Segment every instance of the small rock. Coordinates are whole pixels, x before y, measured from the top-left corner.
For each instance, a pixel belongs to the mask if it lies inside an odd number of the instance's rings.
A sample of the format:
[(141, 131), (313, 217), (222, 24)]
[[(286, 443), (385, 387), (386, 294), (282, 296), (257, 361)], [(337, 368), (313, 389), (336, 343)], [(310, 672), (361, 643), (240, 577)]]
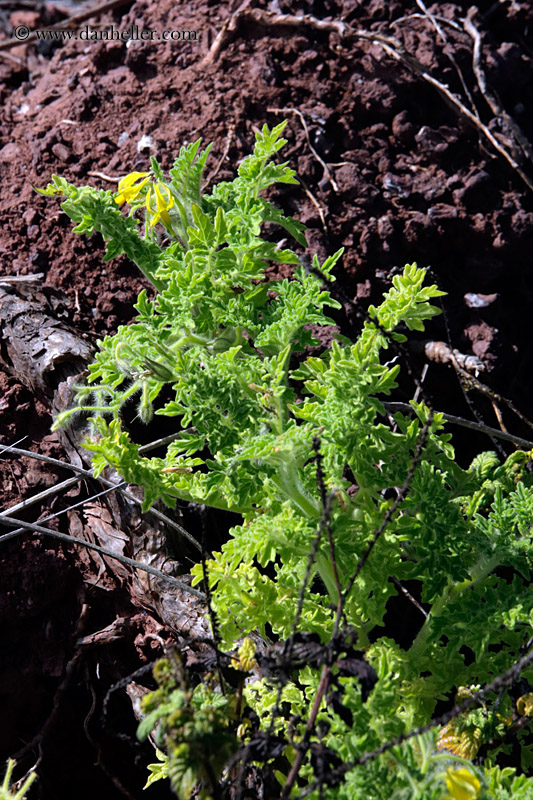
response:
[(10, 22), (13, 27), (22, 26), (26, 26), (32, 31), (39, 27), (39, 13), (28, 10), (16, 10), (11, 13), (9, 18)]
[(523, 86), (528, 86), (531, 80), (531, 61), (526, 55), (518, 44), (514, 42), (502, 42), (495, 54), (490, 55), (488, 59), (489, 73), (489, 81), (493, 85), (500, 91), (511, 84), (515, 91)]
[(38, 211), (34, 208), (30, 207), (25, 210), (22, 216), (23, 220), (27, 226), (33, 225), (36, 221), (38, 217)]
[(466, 335), (472, 344), (472, 351), (477, 357), (483, 360), (484, 357), (490, 349), (495, 337), (498, 333), (498, 329), (490, 326), (483, 322), (481, 324), (475, 325), (471, 325), (465, 330)]
[(427, 240), (434, 232), (435, 228), (429, 216), (417, 211), (411, 211), (407, 220), (404, 225), (403, 235), (406, 242), (410, 244), (418, 244)]
[(320, 166), (314, 157), (308, 154), (298, 156), (297, 165), (297, 173), (307, 181), (312, 183), (316, 183), (316, 181), (322, 172)]
[(456, 207), (443, 203), (437, 203), (428, 209), (427, 214), (432, 221), (445, 220), (454, 219), (458, 217), (458, 211)]
[(513, 234), (519, 237), (527, 236), (529, 237), (533, 236), (533, 213), (520, 209), (512, 217), (511, 223)]
[(388, 240), (394, 235), (395, 231), (394, 224), (391, 216), (387, 215), (383, 215), (378, 219), (377, 224), (377, 229), (379, 237), (383, 240)]
[(123, 42), (103, 42), (96, 46), (91, 54), (91, 59), (94, 65), (99, 72), (105, 72), (117, 66), (123, 62), (125, 55), (125, 48)]
[(459, 175), (455, 174), (448, 178), (445, 184), (445, 188), (450, 191), (460, 188), (462, 184), (462, 181)]
[(470, 308), (485, 308), (495, 302), (500, 296), (496, 293), (491, 294), (471, 293), (466, 293), (464, 296), (465, 303)]
[(392, 121), (392, 133), (398, 140), (404, 143), (410, 142), (414, 133), (414, 126), (409, 119), (409, 114), (406, 109), (395, 116)]
[(448, 143), (442, 133), (427, 126), (422, 126), (416, 135), (415, 140), (420, 147), (425, 151), (429, 151), (433, 154), (444, 152), (448, 147)]
[(410, 197), (412, 181), (410, 177), (404, 176), (399, 176), (389, 172), (386, 172), (383, 177), (383, 188), (385, 192), (402, 197)]
[(378, 173), (385, 173), (389, 171), (391, 167), (391, 161), (389, 157), (384, 155), (379, 158), (378, 167)]
[(110, 153), (114, 151), (114, 146), (113, 146), (108, 143), (104, 142), (100, 142), (96, 147), (96, 152), (99, 154), (106, 154)]
[(357, 299), (366, 299), (370, 297), (371, 293), (371, 283), (369, 279), (368, 279), (363, 282), (357, 283), (357, 287), (356, 296)]
[(347, 163), (340, 167), (335, 172), (335, 179), (339, 188), (339, 191), (349, 199), (353, 199), (359, 192), (361, 187), (360, 172), (357, 166), (352, 163)]
[(469, 177), (465, 182), (463, 188), (455, 190), (453, 194), (454, 199), (457, 203), (461, 203), (468, 208), (472, 207), (485, 208), (491, 207), (493, 203), (494, 195), (496, 191), (491, 176), (484, 170), (480, 170)]
[(147, 150), (155, 150), (153, 137), (147, 135), (143, 135), (137, 142), (137, 152), (141, 153), (142, 151)]
[(126, 44), (126, 55), (124, 61), (125, 66), (138, 78), (146, 79), (156, 77), (157, 70), (154, 64), (148, 62), (148, 58), (154, 49), (154, 43), (146, 42), (138, 42), (130, 39)]
[(17, 160), (20, 156), (20, 151), (17, 145), (13, 142), (9, 142), (0, 149), (0, 162), (7, 162)]
[(65, 145), (61, 143), (55, 143), (51, 149), (53, 154), (59, 159), (63, 161), (67, 161), (70, 157), (71, 153), (70, 149)]
[(33, 269), (35, 267), (42, 269), (47, 269), (49, 265), (49, 257), (47, 252), (42, 250), (35, 250), (30, 253), (29, 261)]

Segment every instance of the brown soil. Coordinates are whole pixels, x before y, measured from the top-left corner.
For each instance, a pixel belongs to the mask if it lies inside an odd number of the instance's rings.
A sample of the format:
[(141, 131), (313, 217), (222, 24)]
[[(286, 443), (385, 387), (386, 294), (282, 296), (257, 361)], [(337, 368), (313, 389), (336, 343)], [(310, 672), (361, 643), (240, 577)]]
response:
[[(125, 258), (104, 264), (102, 242), (76, 237), (57, 202), (34, 193), (55, 172), (76, 183), (113, 188), (111, 179), (146, 167), (153, 154), (168, 168), (181, 145), (199, 138), (213, 143), (210, 180), (230, 179), (239, 160), (250, 151), (257, 127), (289, 119), (284, 157), (298, 170), (302, 186), (277, 192), (276, 201), (308, 226), (310, 247), (322, 257), (344, 246), (345, 254), (338, 278), (346, 294), (364, 307), (389, 287), (391, 270), (412, 262), (431, 266), (435, 282), (448, 293), (443, 303), (446, 313), (431, 325), (429, 336), (482, 359), (487, 369), (482, 379), (532, 417), (530, 328), (533, 233), (533, 164), (520, 151), (506, 114), (522, 129), (525, 139), (533, 140), (533, 11), (527, 2), (480, 2), (473, 21), (482, 36), (481, 62), (488, 86), (480, 85), (472, 65), (473, 40), (462, 21), (465, 7), (440, 1), (431, 5), (432, 20), (409, 0), (283, 0), (247, 5), (277, 14), (310, 15), (321, 20), (338, 20), (374, 33), (397, 37), (419, 65), (469, 105), (459, 70), (486, 132), (456, 112), (430, 83), (375, 42), (343, 39), (302, 19), (296, 28), (246, 17), (229, 32), (216, 60), (208, 55), (218, 32), (236, 9), (237, 3), (130, 0), (114, 11), (91, 18), (92, 25), (187, 32), (176, 42), (69, 41), (58, 45), (29, 43), (0, 52), (1, 276), (44, 273), (45, 286), (62, 293), (57, 312), (92, 342), (132, 319), (132, 305), (145, 282)], [(93, 796), (100, 788), (108, 798), (139, 795), (152, 748), (140, 748), (134, 738), (135, 722), (127, 703), (114, 692), (106, 719), (102, 717), (103, 698), (111, 685), (153, 658), (152, 618), (127, 604), (119, 591), (84, 584), (75, 552), (28, 536), (0, 545), (0, 623), (4, 645), (0, 665), (0, 704), (5, 718), (0, 728), (0, 760), (21, 751), (21, 766), (28, 768), (42, 754), (41, 779), (31, 796), (45, 798)], [(27, 436), (23, 446), (62, 458), (58, 439), (49, 433), (51, 418), (46, 403), (13, 378), (0, 373), (0, 443), (9, 444)], [(0, 461), (3, 508), (66, 477), (26, 458)], [(45, 29), (74, 12), (65, 5), (27, 1), (10, 9), (0, 6), (0, 23), (7, 38), (15, 24)], [(451, 367), (431, 364), (425, 384), (438, 409), (472, 415)], [(129, 619), (128, 633), (72, 661), (76, 639), (112, 624), (118, 616)], [(458, 437), (459, 455), (465, 462), (476, 447), (490, 448), (488, 441)], [(487, 400), (475, 400), (489, 425), (498, 424)], [(508, 413), (505, 418), (515, 434), (528, 434)], [(510, 158), (497, 152), (484, 134), (488, 131)], [(31, 520), (55, 503), (26, 513)], [(494, 93), (500, 108), (489, 106)]]

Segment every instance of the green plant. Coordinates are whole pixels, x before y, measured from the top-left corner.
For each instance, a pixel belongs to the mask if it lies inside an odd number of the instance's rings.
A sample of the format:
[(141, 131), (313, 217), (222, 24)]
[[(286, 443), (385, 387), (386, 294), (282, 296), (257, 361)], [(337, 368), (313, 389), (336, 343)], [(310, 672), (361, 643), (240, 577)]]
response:
[[(354, 343), (334, 332), (332, 345), (318, 355), (305, 356), (306, 348), (319, 345), (318, 330), (333, 324), (323, 309), (341, 307), (328, 290), (341, 252), (306, 269), (294, 251), (264, 237), (264, 224), (280, 226), (304, 248), (304, 228), (259, 195), (274, 183), (296, 184), (293, 170), (271, 160), (283, 145), (282, 125), (259, 132), (253, 154), (241, 163), (237, 177), (202, 195), (201, 180), (207, 152), (199, 153), (199, 142), (182, 149), (167, 178), (153, 158), (151, 173), (133, 173), (122, 181), (117, 195), (87, 187), (78, 189), (57, 176), (43, 193), (64, 195), (63, 208), (77, 224), (76, 233), (101, 233), (107, 243), (106, 260), (125, 252), (154, 284), (155, 300), (143, 290), (136, 305), (137, 320), (102, 342), (86, 386), (78, 388), (79, 406), (57, 417), (56, 427), (78, 412), (89, 416), (94, 434), (87, 442), (97, 472), (111, 464), (130, 482), (144, 487), (146, 509), (158, 498), (171, 505), (181, 498), (241, 514), (226, 543), (206, 564), (223, 644), (230, 650), (250, 631), (285, 640), (297, 629), (326, 643), (338, 636), (341, 620), (356, 633), (358, 646), (375, 669), (379, 680), (367, 700), (356, 677), (345, 673), (324, 649), (323, 661), (291, 670), (281, 694), (286, 713), (280, 713), (279, 690), (270, 678), (248, 684), (244, 694), (266, 730), (275, 730), (287, 742), (285, 758), (295, 764), (293, 741), (300, 742), (299, 779), (326, 782), (323, 797), (414, 798), (460, 797), (463, 778), (472, 797), (507, 796), (495, 793), (499, 772), (434, 779), (417, 744), (407, 743), (390, 754), (364, 760), (364, 754), (417, 725), (429, 724), (438, 701), (449, 701), (459, 688), (488, 683), (514, 663), (531, 633), (533, 602), (530, 583), (533, 500), (530, 453), (515, 453), (501, 465), (493, 454), (481, 454), (467, 471), (458, 466), (442, 415), (412, 401), (413, 418), (397, 413), (391, 423), (381, 399), (395, 388), (399, 368), (384, 361), (384, 351), (405, 341), (405, 329), (423, 331), (425, 321), (440, 312), (429, 302), (442, 294), (435, 286), (424, 286), (425, 271), (412, 264), (397, 276), (379, 308), (372, 306)], [(467, 728), (493, 770), (510, 734), (521, 749), (522, 767), (528, 769), (531, 747), (527, 726), (515, 726), (517, 710), (505, 687), (453, 730), (459, 738)], [(143, 458), (127, 430), (128, 404), (135, 400), (137, 416), (147, 424), (157, 416), (176, 417), (176, 438), (161, 458)], [(406, 580), (413, 583), (427, 612), (413, 611), (414, 642), (406, 647), (383, 632), (386, 611)], [(354, 767), (328, 783), (312, 756), (320, 725), (331, 770), (336, 758)], [(293, 265), (291, 280), (265, 280), (268, 262)], [(313, 714), (311, 727), (289, 725), (289, 717), (307, 720)], [(192, 569), (196, 584), (205, 580), (203, 565)], [(189, 774), (187, 790), (172, 785), (184, 797), (199, 774)], [(278, 768), (280, 784), (294, 781)], [(131, 206), (127, 217), (118, 206), (126, 201)], [(533, 778), (520, 785), (533, 794)]]
[(38, 775), (34, 772), (27, 776), (18, 790), (14, 790), (12, 786), (12, 776), (16, 763), (13, 759), (8, 759), (3, 781), (0, 787), (0, 800), (25, 800), (26, 795), (31, 785)]
[(154, 676), (158, 683), (158, 689), (143, 698), (141, 706), (146, 715), (138, 730), (139, 739), (144, 740), (155, 729), (156, 744), (166, 752), (158, 750), (159, 764), (150, 765), (151, 775), (145, 788), (155, 781), (167, 776), (177, 796), (183, 800), (189, 800), (197, 786), (201, 785), (200, 797), (210, 797), (226, 763), (237, 747), (237, 739), (228, 729), (234, 714), (234, 698), (217, 692), (206, 682), (192, 689), (185, 685), (182, 675), (182, 670), (169, 659), (163, 659), (154, 666)]

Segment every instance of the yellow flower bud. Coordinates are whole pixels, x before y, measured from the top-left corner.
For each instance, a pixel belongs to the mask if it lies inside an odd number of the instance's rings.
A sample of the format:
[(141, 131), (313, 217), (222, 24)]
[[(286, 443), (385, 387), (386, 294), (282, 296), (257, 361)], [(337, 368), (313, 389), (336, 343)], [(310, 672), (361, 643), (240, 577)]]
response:
[(161, 183), (155, 183), (153, 187), (156, 203), (156, 208), (154, 209), (151, 204), (152, 196), (152, 186), (148, 191), (146, 199), (146, 207), (151, 219), (149, 225), (150, 229), (160, 221), (166, 226), (170, 225), (170, 220), (169, 209), (174, 206), (174, 199), (168, 187)]
[(246, 671), (251, 671), (256, 665), (255, 654), (256, 648), (254, 642), (246, 636), (238, 650), (238, 658), (233, 658), (231, 664), (234, 669)]
[(455, 769), (451, 766), (446, 773), (445, 780), (447, 789), (450, 794), (444, 800), (475, 800), (479, 796), (481, 789), (481, 784), (474, 774), (465, 768)]
[(533, 716), (533, 695), (532, 693), (521, 696), (517, 701), (517, 705), (516, 705), (518, 713), (523, 716)]

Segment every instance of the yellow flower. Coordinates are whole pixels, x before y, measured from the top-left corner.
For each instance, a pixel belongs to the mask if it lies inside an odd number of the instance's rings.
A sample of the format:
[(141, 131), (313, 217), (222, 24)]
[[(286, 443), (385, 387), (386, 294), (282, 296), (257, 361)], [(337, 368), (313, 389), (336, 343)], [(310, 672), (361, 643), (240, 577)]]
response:
[[(118, 187), (118, 193), (114, 200), (118, 205), (122, 205), (125, 202), (131, 202), (131, 200), (135, 199), (148, 181), (149, 172), (132, 172), (120, 180)], [(135, 182), (142, 178), (139, 184)]]
[(533, 716), (533, 694), (527, 694), (520, 697), (517, 701), (516, 705), (518, 713), (523, 716)]
[(479, 796), (481, 789), (481, 785), (478, 779), (467, 768), (454, 769), (451, 767), (447, 770), (445, 778), (446, 786), (450, 794), (446, 796), (445, 800), (475, 800)]
[(154, 210), (151, 205), (152, 187), (147, 191), (146, 204), (147, 210), (151, 218), (149, 228), (155, 226), (160, 220), (166, 226), (170, 226), (170, 220), (169, 209), (174, 206), (174, 200), (168, 187), (163, 184), (160, 183), (153, 185), (156, 201), (156, 209)]
[(256, 647), (252, 640), (246, 636), (238, 650), (238, 659), (233, 657), (231, 665), (235, 670), (251, 671), (257, 664), (255, 657)]

